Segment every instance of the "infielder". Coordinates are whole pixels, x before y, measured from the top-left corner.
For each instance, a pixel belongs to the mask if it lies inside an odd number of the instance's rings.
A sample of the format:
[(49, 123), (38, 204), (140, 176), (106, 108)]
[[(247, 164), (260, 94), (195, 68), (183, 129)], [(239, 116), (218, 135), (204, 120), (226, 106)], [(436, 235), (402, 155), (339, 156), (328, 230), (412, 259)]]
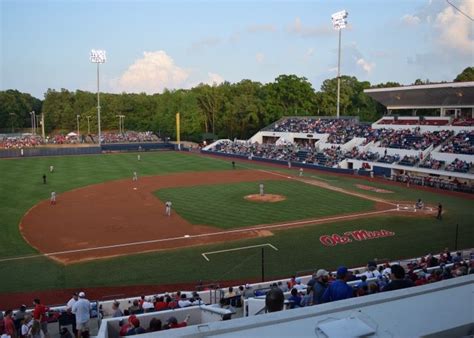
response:
[(138, 180), (137, 172), (135, 171), (134, 170), (133, 175), (132, 181), (134, 181), (134, 182)]
[(50, 203), (51, 205), (55, 205), (56, 203), (56, 192), (52, 191), (54, 192), (51, 192)]
[(165, 204), (165, 212), (167, 216), (170, 216), (171, 214), (171, 209), (172, 203), (171, 201), (167, 201)]
[(260, 196), (263, 196), (264, 194), (264, 184), (262, 183), (260, 183), (259, 188), (260, 192)]
[(302, 177), (303, 175), (303, 168), (300, 168), (299, 171), (299, 176)]

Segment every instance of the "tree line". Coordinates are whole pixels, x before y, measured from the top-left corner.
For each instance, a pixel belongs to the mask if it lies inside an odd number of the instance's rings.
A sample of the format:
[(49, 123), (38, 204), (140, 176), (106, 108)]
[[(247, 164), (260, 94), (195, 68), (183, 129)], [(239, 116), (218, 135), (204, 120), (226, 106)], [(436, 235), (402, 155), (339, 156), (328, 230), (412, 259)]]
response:
[[(150, 130), (165, 136), (175, 137), (175, 114), (180, 111), (182, 138), (199, 142), (203, 137), (234, 138), (246, 139), (265, 126), (284, 116), (336, 116), (337, 78), (328, 79), (323, 82), (320, 91), (316, 92), (309, 81), (304, 77), (293, 75), (280, 75), (272, 82), (265, 84), (249, 80), (243, 80), (237, 83), (226, 82), (216, 85), (201, 84), (190, 89), (166, 90), (160, 94), (117, 94), (101, 93), (101, 130), (118, 130), (119, 120), (118, 115), (125, 115), (124, 123), (125, 129), (141, 131)], [(97, 98), (95, 93), (78, 90), (74, 92), (64, 89), (58, 90), (48, 89), (43, 101), (16, 90), (0, 91), (0, 129), (5, 131), (11, 128), (31, 128), (30, 112), (44, 113), (46, 132), (68, 132), (77, 129), (78, 114), (81, 132), (86, 133), (89, 127), (92, 134), (97, 132)], [(371, 87), (397, 87), (400, 83), (390, 82), (374, 85), (367, 81), (359, 81), (356, 77), (341, 76), (340, 112), (342, 116), (358, 116), (361, 121), (373, 122), (383, 115), (385, 108), (362, 91)], [(474, 67), (468, 67), (456, 77), (455, 81), (474, 81)], [(430, 82), (417, 79), (414, 84)]]

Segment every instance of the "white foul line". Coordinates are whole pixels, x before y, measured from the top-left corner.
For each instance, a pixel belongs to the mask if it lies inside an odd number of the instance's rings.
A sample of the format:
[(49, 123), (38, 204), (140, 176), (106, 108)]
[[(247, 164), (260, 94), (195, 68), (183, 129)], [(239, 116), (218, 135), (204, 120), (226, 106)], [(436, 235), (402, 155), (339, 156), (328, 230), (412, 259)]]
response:
[[(42, 254), (15, 257), (0, 259), (0, 262), (12, 261), (17, 260), (41, 257), (64, 255), (74, 253), (93, 251), (141, 245), (178, 240), (186, 240), (196, 238), (211, 236), (216, 236), (225, 234), (246, 232), (260, 230), (271, 229), (290, 226), (314, 223), (329, 222), (336, 220), (342, 220), (348, 218), (350, 218), (373, 215), (402, 210), (392, 209), (385, 210), (338, 216), (292, 222), (243, 228), (218, 232), (193, 235), (186, 237), (182, 236), (178, 237), (167, 238), (136, 242), (127, 243), (97, 247), (71, 250), (46, 253)], [(137, 254), (141, 252), (136, 252), (132, 254)]]
[(269, 243), (264, 244), (256, 245), (251, 246), (241, 247), (229, 249), (221, 250), (217, 251), (207, 252), (201, 254), (207, 261), (211, 261), (210, 260), (207, 256), (208, 255), (219, 253), (235, 251), (253, 248), (269, 246), (276, 251), (278, 251), (278, 248)]

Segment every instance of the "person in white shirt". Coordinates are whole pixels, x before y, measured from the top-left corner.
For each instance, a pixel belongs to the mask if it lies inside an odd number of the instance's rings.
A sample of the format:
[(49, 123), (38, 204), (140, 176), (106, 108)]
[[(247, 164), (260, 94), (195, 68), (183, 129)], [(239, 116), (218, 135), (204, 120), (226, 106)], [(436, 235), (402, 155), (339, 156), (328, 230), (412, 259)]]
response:
[(167, 201), (165, 204), (165, 212), (167, 216), (170, 216), (171, 215), (171, 211), (172, 203), (171, 201)]
[(76, 293), (74, 293), (71, 299), (67, 302), (66, 309), (68, 311), (72, 311), (72, 308), (74, 304), (78, 301), (78, 294)]
[(90, 302), (85, 297), (85, 293), (80, 291), (78, 301), (74, 304), (71, 311), (75, 314), (76, 318), (77, 337), (80, 338), (84, 331), (89, 331), (90, 311)]
[(178, 306), (181, 308), (187, 307), (193, 305), (193, 303), (189, 300), (187, 298), (186, 294), (183, 293), (181, 296), (180, 300), (178, 302)]
[(26, 314), (24, 318), (23, 322), (21, 326), (21, 336), (23, 337), (27, 337), (30, 332), (31, 327), (33, 324), (33, 322), (31, 314)]

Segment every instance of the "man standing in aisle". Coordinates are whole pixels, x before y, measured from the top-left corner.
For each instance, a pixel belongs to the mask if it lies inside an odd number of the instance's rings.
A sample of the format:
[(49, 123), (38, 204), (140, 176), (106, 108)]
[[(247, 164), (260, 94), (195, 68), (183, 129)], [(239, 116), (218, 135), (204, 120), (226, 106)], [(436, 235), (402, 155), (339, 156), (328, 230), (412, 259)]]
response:
[(84, 331), (89, 331), (90, 311), (90, 302), (85, 297), (85, 293), (80, 291), (78, 301), (73, 305), (72, 309), (72, 313), (74, 313), (76, 317), (77, 338), (81, 338)]

